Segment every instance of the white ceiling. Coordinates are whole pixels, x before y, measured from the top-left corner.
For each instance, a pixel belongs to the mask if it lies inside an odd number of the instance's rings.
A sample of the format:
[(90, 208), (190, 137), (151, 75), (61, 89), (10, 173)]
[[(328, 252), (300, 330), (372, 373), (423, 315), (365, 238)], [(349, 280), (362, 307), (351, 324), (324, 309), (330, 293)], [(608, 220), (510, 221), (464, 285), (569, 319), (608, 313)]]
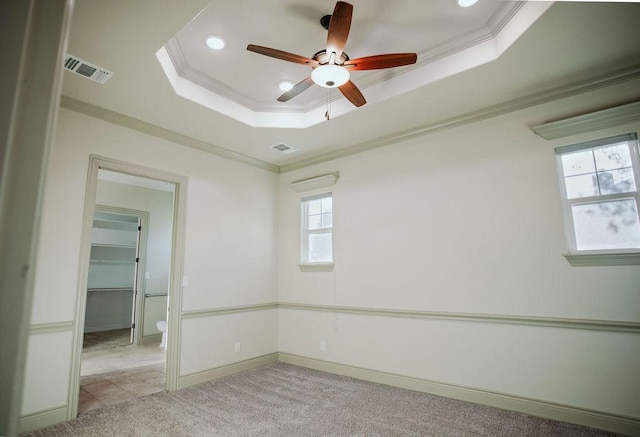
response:
[[(285, 80), (295, 84), (310, 76), (310, 67), (267, 58), (246, 51), (246, 46), (251, 43), (311, 57), (326, 46), (327, 31), (320, 25), (320, 18), (331, 13), (334, 6), (333, 0), (309, 2), (298, 0), (213, 1), (170, 40), (158, 56), (167, 59), (165, 66), (169, 77), (179, 76), (173, 87), (177, 93), (253, 126), (278, 127), (305, 127), (323, 122), (329, 91), (316, 86), (284, 104), (275, 100), (282, 92), (278, 87), (279, 82)], [(352, 59), (378, 54), (410, 52), (419, 54), (416, 65), (399, 68), (353, 73), (352, 80), (366, 93), (369, 100), (379, 101), (424, 85), (443, 75), (450, 75), (493, 59), (509, 45), (504, 43), (499, 48), (494, 39), (500, 34), (509, 32), (511, 41), (515, 40), (549, 5), (535, 4), (536, 14), (528, 13), (523, 2), (505, 2), (498, 0), (484, 0), (470, 8), (461, 8), (453, 1), (399, 0), (393, 3), (382, 0), (351, 0), (354, 10), (346, 51)], [(433, 70), (433, 62), (461, 53), (465, 55), (455, 68)], [(225, 50), (215, 51), (205, 46), (205, 38), (213, 33), (229, 42)], [(331, 95), (338, 104), (345, 103), (346, 109), (332, 116), (355, 110), (354, 106), (346, 103), (338, 91), (334, 90)], [(299, 116), (319, 108), (307, 117)], [(410, 76), (403, 73), (418, 69)], [(181, 86), (184, 81), (192, 82), (185, 87)], [(370, 88), (385, 83), (374, 91)]]
[[(327, 33), (318, 23), (320, 17), (332, 11), (335, 0), (215, 0), (211, 3), (200, 0), (76, 0), (68, 52), (116, 73), (103, 86), (71, 73), (65, 73), (63, 96), (168, 129), (210, 145), (280, 166), (307, 160), (378, 139), (414, 130), (485, 108), (640, 65), (640, 3), (518, 2), (483, 0), (471, 8), (458, 8), (453, 0), (352, 0), (354, 15), (346, 50), (351, 58), (382, 53), (417, 51), (417, 65), (375, 72), (355, 72), (352, 77), (369, 102), (357, 110), (338, 94), (332, 104), (332, 120), (324, 121), (326, 94), (316, 85), (284, 105), (275, 101), (279, 94), (278, 81), (286, 78), (296, 83), (308, 76), (309, 68), (245, 51), (249, 42), (308, 56), (324, 48)], [(179, 46), (183, 63), (174, 61), (182, 75), (209, 87), (209, 96), (196, 103), (176, 93), (155, 54), (170, 42)], [(286, 120), (306, 117), (305, 128), (270, 127), (266, 121), (251, 123), (237, 113), (270, 114), (275, 126), (297, 125)], [(219, 34), (227, 40), (227, 49), (213, 53), (204, 46), (203, 37), (209, 34)], [(286, 155), (273, 150), (269, 146), (283, 142), (299, 149)], [(206, 104), (216, 99), (218, 106)]]

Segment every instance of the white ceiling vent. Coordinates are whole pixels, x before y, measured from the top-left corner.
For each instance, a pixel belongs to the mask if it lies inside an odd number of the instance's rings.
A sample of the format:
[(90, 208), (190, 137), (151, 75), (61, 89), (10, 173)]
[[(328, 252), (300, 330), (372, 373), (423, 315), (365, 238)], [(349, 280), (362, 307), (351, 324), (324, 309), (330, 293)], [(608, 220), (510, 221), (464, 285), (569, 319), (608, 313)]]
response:
[(285, 153), (290, 153), (298, 150), (297, 148), (287, 145), (283, 143), (281, 143), (271, 146), (271, 148), (280, 152)]
[(67, 70), (90, 79), (103, 85), (114, 73), (103, 68), (90, 63), (68, 53), (65, 57), (64, 68)]

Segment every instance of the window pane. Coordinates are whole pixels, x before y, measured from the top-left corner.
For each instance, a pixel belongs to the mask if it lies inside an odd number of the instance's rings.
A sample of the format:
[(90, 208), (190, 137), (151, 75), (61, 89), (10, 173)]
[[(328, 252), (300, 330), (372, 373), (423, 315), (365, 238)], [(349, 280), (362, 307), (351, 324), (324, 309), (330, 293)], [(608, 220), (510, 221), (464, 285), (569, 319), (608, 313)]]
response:
[(322, 199), (321, 198), (322, 204), (322, 211), (323, 213), (332, 212), (332, 197), (327, 197)]
[(319, 214), (315, 215), (313, 215), (309, 216), (308, 221), (308, 228), (309, 230), (313, 230), (322, 228), (322, 216)]
[(562, 161), (564, 176), (569, 176), (590, 173), (595, 173), (595, 168), (593, 158), (592, 150), (588, 149), (564, 154), (562, 156)]
[(600, 190), (602, 195), (609, 194), (630, 192), (636, 190), (636, 186), (631, 168), (625, 168), (623, 169), (606, 171), (606, 172), (598, 172), (598, 178), (600, 186)]
[(565, 183), (567, 194), (567, 198), (571, 199), (583, 197), (595, 196), (599, 195), (598, 188), (598, 181), (595, 174), (588, 174), (586, 175), (573, 176), (565, 178)]
[(332, 213), (328, 213), (326, 214), (322, 214), (322, 226), (325, 228), (331, 228), (332, 226)]
[(594, 153), (596, 161), (597, 168), (599, 171), (606, 170), (618, 169), (632, 166), (632, 163), (628, 143), (624, 143), (616, 144), (600, 148), (594, 149)]
[(308, 201), (308, 213), (309, 215), (316, 214), (320, 214), (321, 212), (321, 200), (323, 199), (318, 199), (314, 200)]
[(631, 199), (624, 200), (572, 206), (573, 217), (576, 240), (577, 250), (594, 250), (640, 248), (640, 224), (635, 200)]
[(331, 233), (325, 232), (326, 233), (313, 234), (309, 234), (308, 239), (308, 262), (333, 262), (332, 255)]

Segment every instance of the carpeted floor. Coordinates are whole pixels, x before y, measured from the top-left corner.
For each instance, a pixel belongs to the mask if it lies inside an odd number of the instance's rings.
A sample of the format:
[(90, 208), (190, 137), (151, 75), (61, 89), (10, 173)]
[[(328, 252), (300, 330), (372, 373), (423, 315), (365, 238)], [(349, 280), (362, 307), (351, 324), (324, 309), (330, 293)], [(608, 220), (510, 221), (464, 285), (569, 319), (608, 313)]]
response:
[(87, 352), (111, 348), (126, 346), (131, 344), (131, 328), (124, 328), (122, 329), (85, 333), (83, 340), (83, 352)]
[(73, 421), (31, 433), (26, 436), (292, 436), (566, 436), (610, 436), (615, 435), (593, 429), (539, 418), (522, 414), (343, 377), (282, 363), (276, 363), (170, 393), (162, 392), (144, 398), (91, 411)]

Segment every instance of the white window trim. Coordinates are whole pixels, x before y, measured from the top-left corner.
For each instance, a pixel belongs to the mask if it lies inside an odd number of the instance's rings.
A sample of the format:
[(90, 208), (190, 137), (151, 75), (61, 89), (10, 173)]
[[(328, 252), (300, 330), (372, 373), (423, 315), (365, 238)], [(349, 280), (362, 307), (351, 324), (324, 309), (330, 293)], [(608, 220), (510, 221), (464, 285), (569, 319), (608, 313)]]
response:
[(601, 266), (624, 265), (640, 265), (640, 249), (581, 250), (577, 250), (573, 217), (571, 207), (574, 205), (598, 203), (613, 200), (635, 199), (637, 208), (640, 208), (640, 185), (634, 193), (623, 193), (568, 199), (566, 189), (564, 173), (561, 156), (564, 153), (596, 147), (621, 141), (636, 141), (629, 147), (636, 180), (636, 184), (640, 184), (640, 158), (637, 137), (636, 133), (632, 133), (568, 146), (555, 148), (557, 172), (559, 180), (566, 237), (569, 248), (569, 252), (563, 255), (572, 266)]
[(310, 264), (299, 264), (298, 266), (301, 272), (332, 272), (334, 268), (334, 263), (312, 263)]
[(328, 197), (333, 197), (331, 192), (324, 193), (301, 198), (301, 214), (302, 218), (301, 225), (301, 262), (298, 266), (302, 272), (329, 272), (333, 270), (334, 265), (334, 261), (326, 262), (308, 262), (308, 234), (314, 234), (331, 233), (332, 237), (332, 255), (333, 253), (333, 226), (330, 228), (324, 228), (313, 230), (309, 230), (308, 221), (309, 217), (308, 210), (308, 202), (314, 200), (320, 199)]

